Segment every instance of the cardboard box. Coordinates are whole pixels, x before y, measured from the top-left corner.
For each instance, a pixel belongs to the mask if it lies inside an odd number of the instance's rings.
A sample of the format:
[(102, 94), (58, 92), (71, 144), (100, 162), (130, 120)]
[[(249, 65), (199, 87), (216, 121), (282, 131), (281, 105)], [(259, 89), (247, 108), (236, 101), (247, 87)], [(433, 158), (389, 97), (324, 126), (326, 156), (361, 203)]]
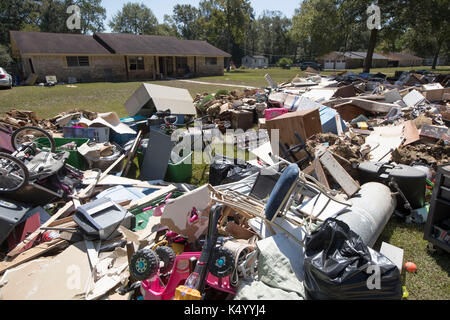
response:
[(251, 112), (247, 111), (243, 111), (233, 110), (231, 116), (231, 118), (232, 128), (236, 130), (237, 129), (241, 129), (245, 131), (254, 127), (254, 114)]

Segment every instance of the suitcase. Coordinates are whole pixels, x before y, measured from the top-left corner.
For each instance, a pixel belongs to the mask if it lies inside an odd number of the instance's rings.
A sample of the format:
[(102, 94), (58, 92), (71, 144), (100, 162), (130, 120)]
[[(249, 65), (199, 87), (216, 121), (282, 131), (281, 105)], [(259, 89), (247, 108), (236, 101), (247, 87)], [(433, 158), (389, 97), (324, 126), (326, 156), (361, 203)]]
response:
[[(400, 165), (393, 165), (382, 163), (363, 162), (359, 165), (358, 169), (359, 179), (361, 184), (372, 182), (378, 182), (387, 185), (391, 179), (396, 182), (410, 204), (413, 210), (422, 208), (425, 204), (426, 180), (426, 175), (424, 172), (409, 166), (398, 164)], [(404, 208), (405, 202), (403, 198), (399, 195), (397, 197), (397, 209), (400, 211), (409, 211)], [(395, 189), (391, 188), (393, 192), (397, 191)]]

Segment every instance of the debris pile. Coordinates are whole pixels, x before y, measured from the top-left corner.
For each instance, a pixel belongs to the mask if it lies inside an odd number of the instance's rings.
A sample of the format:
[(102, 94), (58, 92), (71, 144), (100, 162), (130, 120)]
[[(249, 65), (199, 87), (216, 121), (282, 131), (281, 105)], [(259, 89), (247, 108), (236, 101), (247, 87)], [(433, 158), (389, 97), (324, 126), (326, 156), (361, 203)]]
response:
[[(450, 175), (449, 154), (449, 77), (417, 72), (405, 72), (389, 78), (382, 74), (355, 74), (350, 72), (326, 77), (310, 70), (304, 78), (298, 77), (278, 86), (267, 74), (268, 88), (198, 95), (194, 100), (186, 90), (144, 83), (124, 105), (129, 117), (121, 119), (113, 112), (106, 113), (72, 110), (46, 120), (39, 120), (34, 112), (13, 110), (0, 120), (0, 242), (3, 259), (0, 263), (0, 291), (2, 299), (218, 300), (223, 299), (402, 299), (403, 250), (384, 243), (379, 253), (372, 248), (392, 215), (416, 223), (427, 223), (425, 238), (436, 246), (449, 250)], [(192, 180), (193, 162), (201, 153), (200, 165), (211, 159), (209, 184)], [(358, 265), (380, 266), (381, 289), (370, 290), (366, 283), (372, 273), (360, 268), (346, 268), (357, 261)], [(213, 145), (232, 145), (231, 152), (219, 152)], [(244, 152), (245, 161), (235, 155)], [(330, 275), (330, 269), (342, 271)]]

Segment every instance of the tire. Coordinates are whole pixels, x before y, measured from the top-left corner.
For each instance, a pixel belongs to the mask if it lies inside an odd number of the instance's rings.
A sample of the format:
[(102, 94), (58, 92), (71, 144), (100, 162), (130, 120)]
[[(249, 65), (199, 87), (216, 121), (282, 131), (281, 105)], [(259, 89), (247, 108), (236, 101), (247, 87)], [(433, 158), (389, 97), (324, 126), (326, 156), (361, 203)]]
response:
[[(8, 154), (4, 153), (0, 153), (0, 193), (7, 193), (14, 192), (18, 190), (24, 186), (28, 184), (29, 176), (29, 172), (25, 164), (16, 158)], [(17, 179), (13, 179), (18, 183), (7, 183), (9, 182), (7, 177), (12, 174), (11, 168), (7, 168), (13, 164)]]
[(131, 259), (130, 268), (130, 273), (135, 279), (139, 281), (143, 281), (154, 277), (158, 273), (159, 269), (160, 262), (159, 258), (154, 251), (147, 249), (142, 249), (135, 253)]
[(29, 126), (31, 127), (24, 127), (17, 130), (12, 134), (11, 139), (11, 144), (15, 150), (19, 150), (20, 146), (21, 147), (19, 142), (17, 141), (20, 136), (20, 132), (21, 133), (28, 130), (31, 131), (36, 131), (40, 133), (45, 137), (48, 138), (50, 146), (50, 150), (53, 154), (54, 153), (56, 149), (56, 143), (52, 136), (49, 133), (42, 129), (37, 127), (33, 127)]
[(213, 250), (211, 264), (209, 268), (210, 273), (215, 276), (219, 278), (223, 278), (230, 275), (233, 272), (235, 260), (232, 252), (224, 247), (219, 247)]
[(161, 247), (156, 248), (155, 252), (158, 256), (159, 258), (164, 264), (163, 269), (162, 267), (160, 271), (162, 274), (166, 274), (172, 270), (175, 264), (176, 256), (175, 252), (169, 247), (165, 246), (161, 246)]

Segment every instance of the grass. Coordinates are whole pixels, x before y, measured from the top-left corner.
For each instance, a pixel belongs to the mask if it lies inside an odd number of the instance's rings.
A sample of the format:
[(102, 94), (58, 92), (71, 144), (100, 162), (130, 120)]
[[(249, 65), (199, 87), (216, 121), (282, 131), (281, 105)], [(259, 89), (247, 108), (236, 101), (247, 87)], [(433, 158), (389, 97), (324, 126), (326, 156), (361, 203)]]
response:
[[(305, 73), (298, 68), (291, 68), (290, 70), (286, 70), (279, 68), (271, 68), (273, 69), (242, 70), (238, 70), (230, 72), (226, 72), (224, 76), (212, 77), (203, 77), (200, 81), (207, 81), (213, 83), (219, 83), (251, 86), (260, 87), (265, 87), (268, 85), (264, 77), (268, 72), (275, 82), (280, 83), (292, 80), (297, 75), (301, 76)], [(413, 69), (418, 70), (431, 70), (431, 67), (427, 66), (421, 66), (422, 67), (380, 68), (371, 69), (371, 73), (382, 73), (388, 76), (394, 76), (395, 71), (409, 71)], [(450, 74), (450, 66), (440, 66), (432, 72)], [(364, 70), (360, 68), (361, 69), (341, 70), (338, 72), (351, 71), (356, 73), (360, 73)], [(337, 71), (326, 71), (320, 72), (325, 75), (331, 75), (336, 74)]]
[[(0, 116), (14, 108), (24, 110), (31, 110), (36, 112), (41, 119), (50, 118), (62, 112), (74, 109), (86, 110), (98, 112), (107, 112), (116, 111), (120, 117), (128, 115), (123, 105), (143, 82), (125, 82), (121, 83), (100, 83), (78, 84), (73, 88), (64, 85), (60, 85), (53, 87), (41, 87), (37, 86), (27, 87), (16, 87), (11, 90), (0, 90)], [(158, 81), (154, 84), (188, 89), (194, 98), (196, 94), (208, 92), (215, 92), (224, 88), (221, 86), (208, 86), (197, 84), (178, 81)], [(239, 89), (230, 86), (227, 90)]]
[(373, 249), (379, 250), (383, 241), (404, 249), (404, 263), (408, 262), (412, 262), (416, 264), (418, 268), (417, 273), (410, 273), (404, 270), (402, 271), (403, 283), (409, 293), (409, 300), (450, 300), (450, 257), (448, 253), (430, 253), (427, 249), (428, 240), (423, 240), (425, 225), (408, 224), (394, 216), (387, 225)]
[[(36, 87), (17, 87), (12, 90), (0, 90), (0, 117), (13, 108), (36, 111), (40, 118), (47, 118), (52, 117), (61, 112), (77, 108), (99, 112), (115, 111), (121, 116), (127, 116), (124, 106), (125, 102), (141, 84), (141, 82), (129, 82), (127, 83), (107, 83), (77, 84), (77, 88), (70, 88), (62, 85), (50, 88)], [(407, 224), (393, 217), (381, 235), (374, 249), (379, 249), (383, 240), (404, 249), (404, 262), (414, 262), (418, 268), (417, 274), (413, 274), (403, 271), (403, 285), (407, 288), (410, 300), (450, 300), (450, 255), (446, 254), (442, 255), (429, 253), (426, 248), (428, 242), (423, 239), (424, 225)], [(269, 73), (275, 82), (279, 83), (288, 81), (298, 74), (303, 74), (299, 69), (283, 70), (278, 68), (266, 70), (240, 70), (227, 73), (223, 76), (198, 78), (193, 80), (206, 82), (261, 87), (267, 86), (264, 75)], [(178, 81), (159, 81), (154, 84), (178, 87), (188, 89), (192, 96), (202, 92), (214, 93), (221, 89), (231, 90), (240, 88), (225, 87), (218, 85), (210, 85), (196, 84)], [(190, 183), (197, 185), (203, 185), (209, 181), (209, 164), (202, 165), (193, 165), (193, 176)], [(374, 73), (380, 72), (392, 76), (396, 70), (409, 70), (412, 68), (384, 68), (370, 70)], [(450, 73), (450, 67), (439, 67), (435, 72)], [(424, 69), (429, 70), (431, 67), (416, 67), (415, 70)], [(334, 72), (326, 71), (322, 73), (330, 75)], [(358, 73), (363, 70), (360, 69), (350, 71)], [(139, 171), (133, 173), (138, 177)]]

